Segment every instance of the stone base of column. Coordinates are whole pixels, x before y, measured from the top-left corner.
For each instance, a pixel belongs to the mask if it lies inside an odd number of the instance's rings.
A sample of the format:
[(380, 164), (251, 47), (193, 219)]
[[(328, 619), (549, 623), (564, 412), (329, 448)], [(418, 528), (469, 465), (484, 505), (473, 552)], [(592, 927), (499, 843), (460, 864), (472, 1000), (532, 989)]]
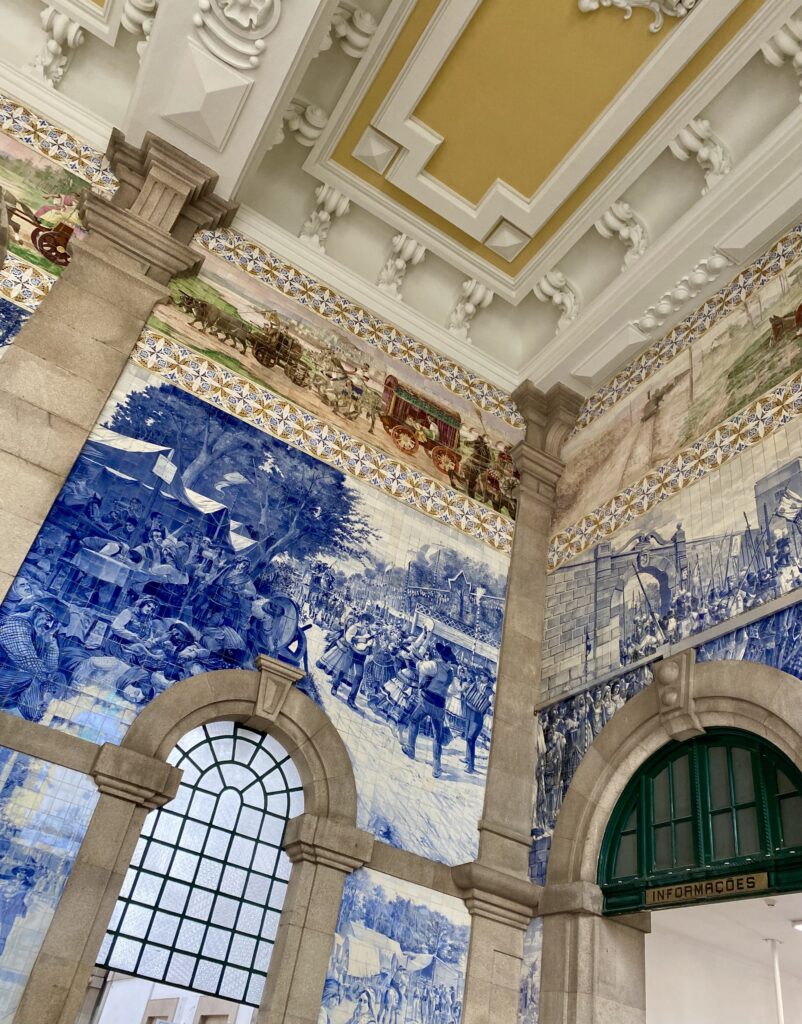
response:
[(650, 927), (648, 914), (637, 914), (618, 917), (602, 917), (602, 891), (590, 882), (544, 888), (541, 909), (544, 915), (543, 950), (541, 973), (539, 1024), (644, 1024), (646, 1019), (645, 996), (645, 935)]

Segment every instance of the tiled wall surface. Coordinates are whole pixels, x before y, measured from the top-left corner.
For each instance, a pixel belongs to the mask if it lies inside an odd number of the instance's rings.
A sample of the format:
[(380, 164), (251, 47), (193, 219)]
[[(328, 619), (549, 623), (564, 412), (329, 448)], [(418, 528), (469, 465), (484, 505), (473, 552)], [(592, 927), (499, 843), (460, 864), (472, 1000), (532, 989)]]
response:
[[(307, 670), (305, 686), (331, 717), (349, 748), (357, 776), (361, 825), (386, 841), (451, 864), (473, 857), (487, 760), (493, 679), (502, 625), (506, 559), (487, 545), (437, 523), (131, 364), (60, 495), (0, 613), (0, 704), (5, 710), (96, 741), (118, 742), (138, 710), (178, 679), (220, 667), (252, 665), (256, 652), (271, 654)], [(434, 657), (450, 684), (425, 714), (414, 701), (421, 670)]]
[(548, 579), (544, 664), (544, 677), (550, 698), (646, 658), (667, 643), (675, 643), (791, 591), (802, 585), (802, 533), (798, 527), (802, 504), (802, 419), (795, 418), (721, 467), (660, 504), (572, 562), (554, 571)]
[(395, 1024), (460, 1024), (470, 923), (470, 917), (462, 901), (364, 868), (347, 877), (332, 957), (324, 990), (321, 1024), (367, 1024), (372, 1021), (386, 1021)]
[(0, 1023), (10, 1024), (23, 991), (26, 980), (43, 940), (97, 801), (97, 792), (91, 779), (83, 775), (0, 747)]
[(558, 533), (553, 540), (545, 625), (544, 676), (549, 704), (542, 712), (531, 875), (545, 883), (552, 831), (571, 779), (595, 737), (620, 707), (652, 680), (649, 663), (663, 647), (702, 638), (698, 659), (731, 658), (767, 663), (802, 679), (802, 615), (797, 605), (705, 644), (704, 632), (795, 590), (802, 584), (802, 388), (800, 233), (797, 228), (716, 298), (717, 308), (700, 315), (677, 342), (640, 359), (586, 406), (581, 427), (566, 446), (567, 468), (559, 490)]

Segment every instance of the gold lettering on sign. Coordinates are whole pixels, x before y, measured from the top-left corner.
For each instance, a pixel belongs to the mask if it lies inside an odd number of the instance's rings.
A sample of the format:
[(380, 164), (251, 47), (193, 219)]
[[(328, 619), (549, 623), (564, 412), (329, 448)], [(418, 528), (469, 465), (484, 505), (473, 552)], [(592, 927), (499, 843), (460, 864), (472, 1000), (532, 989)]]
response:
[(680, 883), (646, 889), (646, 905), (653, 907), (667, 904), (719, 899), (764, 891), (768, 888), (768, 876), (766, 872), (753, 873), (694, 882)]

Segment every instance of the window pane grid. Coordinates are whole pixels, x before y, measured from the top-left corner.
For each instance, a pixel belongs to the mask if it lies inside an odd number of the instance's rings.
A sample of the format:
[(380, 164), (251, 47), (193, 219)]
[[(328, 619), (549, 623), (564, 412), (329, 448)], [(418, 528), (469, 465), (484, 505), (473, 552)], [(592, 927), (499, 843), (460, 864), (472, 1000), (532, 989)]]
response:
[(227, 722), (197, 729), (183, 738), (167, 760), (186, 771), (175, 800), (149, 815), (119, 899), (98, 965), (258, 1006), (291, 865), (279, 846), (289, 815), (276, 813), (277, 801), (287, 809), (302, 809), (302, 787), (294, 764), (275, 740)]

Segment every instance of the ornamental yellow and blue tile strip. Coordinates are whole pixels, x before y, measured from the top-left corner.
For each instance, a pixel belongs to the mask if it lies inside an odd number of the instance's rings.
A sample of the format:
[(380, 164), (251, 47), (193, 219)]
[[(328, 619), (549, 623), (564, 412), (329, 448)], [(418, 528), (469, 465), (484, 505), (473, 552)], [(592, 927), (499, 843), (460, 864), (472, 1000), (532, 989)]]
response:
[(111, 195), (117, 190), (118, 182), (102, 153), (84, 144), (69, 132), (59, 127), (10, 97), (0, 94), (0, 130), (44, 156), (73, 174), (89, 183), (96, 191)]
[(312, 310), (322, 317), (414, 369), (424, 377), (441, 385), (454, 394), (468, 399), (480, 410), (496, 416), (518, 429), (523, 429), (524, 422), (509, 394), (388, 323), (282, 259), (276, 254), (230, 229), (201, 231), (195, 238), (196, 243), (271, 287)]
[(331, 465), (354, 478), (366, 482), (386, 494), (445, 524), (483, 541), (498, 550), (509, 552), (512, 544), (513, 522), (505, 516), (404, 464), (327, 423), (265, 387), (233, 372), (150, 329), (145, 329), (134, 352), (134, 361), (148, 371), (278, 439)]
[(605, 384), (586, 400), (580, 412), (575, 432), (592, 423), (647, 380), (709, 330), (720, 320), (742, 305), (754, 292), (785, 271), (802, 256), (802, 224), (794, 228), (679, 324)]
[(35, 311), (42, 300), (48, 293), (56, 279), (55, 276), (12, 253), (8, 253), (5, 261), (0, 269), (0, 296), (30, 312)]

